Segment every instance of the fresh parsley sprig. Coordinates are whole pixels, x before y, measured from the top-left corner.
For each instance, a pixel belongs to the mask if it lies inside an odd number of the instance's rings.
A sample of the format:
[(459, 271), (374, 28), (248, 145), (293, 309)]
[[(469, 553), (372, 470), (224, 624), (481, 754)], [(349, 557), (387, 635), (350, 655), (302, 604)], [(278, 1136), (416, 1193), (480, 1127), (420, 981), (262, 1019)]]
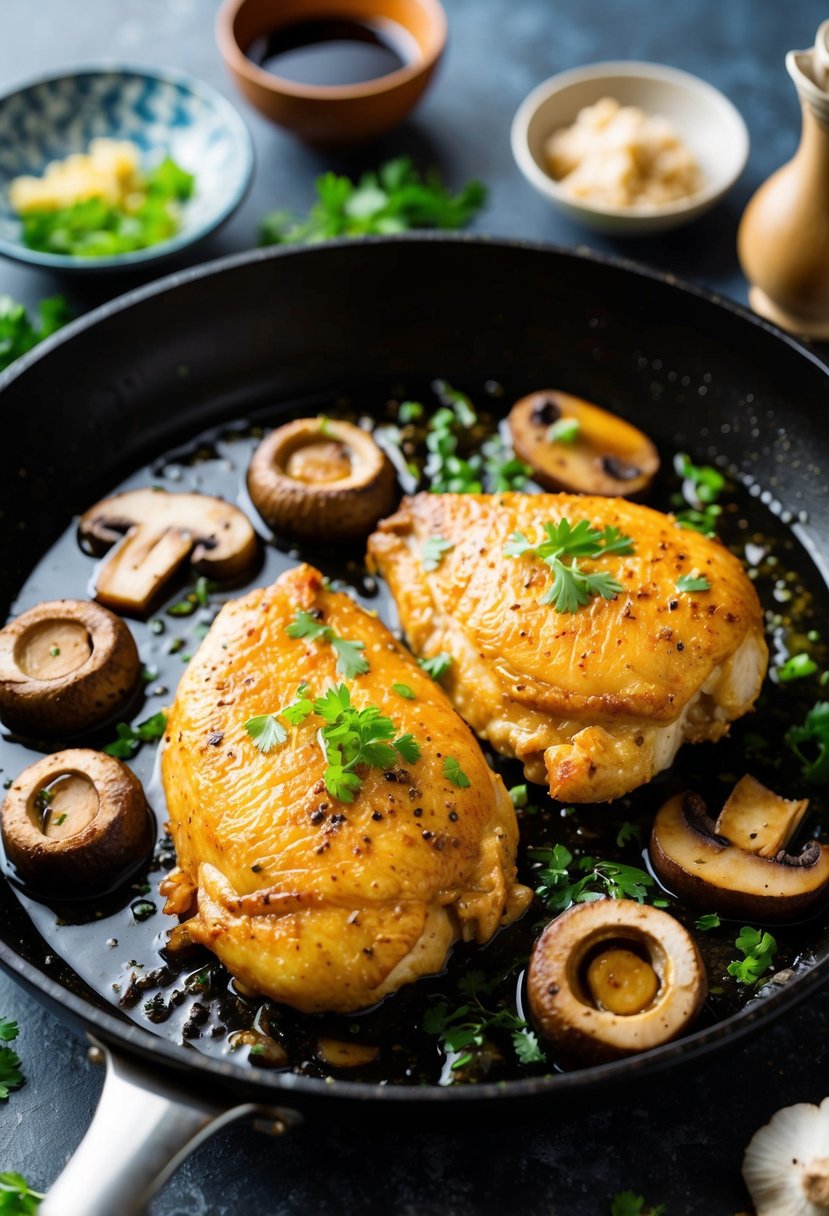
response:
[(548, 911), (556, 914), (564, 911), (574, 904), (593, 901), (603, 897), (632, 899), (644, 903), (654, 887), (654, 880), (647, 872), (637, 867), (586, 856), (575, 861), (571, 852), (563, 845), (557, 844), (549, 848), (532, 848), (528, 851), (531, 861), (542, 863), (535, 875), (537, 881), (536, 892)]
[(613, 598), (623, 590), (621, 583), (604, 570), (586, 574), (579, 566), (578, 559), (630, 554), (634, 552), (633, 540), (613, 526), (607, 526), (601, 531), (585, 519), (573, 524), (565, 517), (556, 524), (546, 522), (544, 529), (547, 539), (535, 545), (520, 531), (516, 531), (503, 547), (504, 555), (512, 557), (535, 556), (553, 570), (553, 582), (538, 601), (543, 604), (552, 604), (561, 613), (573, 613), (597, 595), (607, 599)]
[(312, 641), (320, 640), (329, 643), (337, 656), (336, 673), (346, 679), (351, 679), (369, 671), (369, 663), (362, 653), (365, 648), (363, 643), (348, 640), (337, 635), (334, 630), (312, 614), (303, 610), (298, 610), (292, 622), (284, 630), (291, 638), (305, 638)]
[(732, 961), (727, 968), (728, 973), (737, 979), (740, 984), (753, 985), (771, 968), (777, 948), (776, 940), (771, 934), (745, 925), (735, 941), (736, 948), (744, 955), (743, 959)]
[(45, 1195), (32, 1189), (25, 1178), (17, 1172), (1, 1172), (0, 1177), (0, 1216), (34, 1216), (41, 1202)]
[(349, 178), (330, 172), (318, 177), (315, 184), (317, 198), (307, 219), (299, 219), (284, 211), (274, 211), (265, 216), (260, 226), (260, 243), (264, 245), (279, 244), (318, 243), (339, 237), (358, 237), (370, 234), (388, 235), (420, 228), (455, 229), (464, 227), (482, 207), (486, 198), (486, 190), (478, 181), (471, 181), (455, 195), (444, 187), (437, 169), (431, 169), (422, 177), (409, 157), (401, 157), (384, 163), (375, 171), (365, 173), (356, 183)]
[[(0, 1047), (0, 1101), (6, 1100), (12, 1090), (19, 1088), (23, 1084), (24, 1078), (20, 1068), (21, 1061), (14, 1050), (4, 1045)], [(19, 1032), (17, 1022), (0, 1017), (0, 1042), (6, 1044), (15, 1040)]]
[(822, 701), (816, 703), (807, 713), (804, 723), (790, 728), (785, 737), (786, 742), (801, 763), (801, 770), (805, 779), (813, 784), (829, 784), (829, 702)]
[(401, 758), (411, 766), (419, 760), (422, 750), (410, 732), (395, 738), (396, 728), (391, 719), (383, 715), (378, 707), (371, 705), (359, 710), (351, 704), (350, 691), (344, 683), (330, 688), (322, 697), (311, 701), (306, 685), (300, 686), (294, 699), (276, 715), (260, 715), (246, 721), (245, 728), (260, 751), (268, 753), (287, 739), (287, 732), (277, 718), (284, 717), (293, 725), (299, 725), (313, 714), (322, 719), (323, 724), (318, 731), (318, 738), (327, 762), (324, 778), (325, 787), (333, 799), (345, 803), (353, 803), (362, 786), (362, 778), (357, 770), (370, 767), (388, 769)]
[(442, 1049), (451, 1059), (451, 1072), (458, 1071), (472, 1062), (492, 1031), (505, 1031), (509, 1033), (516, 1056), (521, 1064), (543, 1063), (545, 1057), (535, 1034), (520, 1016), (504, 1007), (493, 1010), (487, 1007), (482, 998), (492, 995), (494, 988), (506, 977), (502, 976), (487, 982), (484, 971), (472, 970), (460, 979), (458, 987), (464, 1002), (453, 1009), (446, 997), (440, 997), (426, 1010), (423, 1021), (423, 1030), (438, 1037)]
[(167, 724), (167, 716), (162, 710), (134, 727), (127, 723), (117, 723), (116, 728), (116, 740), (106, 745), (103, 750), (106, 754), (121, 759), (130, 759), (136, 754), (143, 743), (157, 741), (163, 737)]

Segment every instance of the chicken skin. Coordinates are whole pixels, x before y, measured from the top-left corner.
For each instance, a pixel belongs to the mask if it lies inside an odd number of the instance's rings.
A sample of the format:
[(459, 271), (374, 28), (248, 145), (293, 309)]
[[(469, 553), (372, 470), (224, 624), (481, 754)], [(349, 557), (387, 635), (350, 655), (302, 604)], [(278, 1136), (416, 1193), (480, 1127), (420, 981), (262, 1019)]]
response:
[[(531, 892), (515, 882), (516, 819), (501, 779), (490, 770), (474, 737), (445, 696), (378, 619), (345, 594), (326, 589), (322, 575), (307, 565), (286, 572), (272, 587), (256, 590), (224, 607), (181, 682), (169, 719), (161, 769), (179, 866), (165, 882), (168, 913), (195, 913), (187, 923), (190, 938), (209, 948), (249, 988), (304, 1011), (352, 1011), (368, 1007), (402, 985), (440, 970), (456, 938), (484, 942), (526, 908)], [(321, 698), (332, 689), (359, 711), (372, 705), (393, 722), (394, 738), (412, 736), (417, 746), (353, 768), (357, 787), (330, 793), (332, 753), (325, 736), (326, 720), (315, 711), (294, 724), (279, 712), (298, 697)], [(342, 657), (331, 639), (360, 643), (369, 671), (346, 678), (337, 669)], [(277, 740), (263, 752), (245, 727), (250, 718), (278, 714)], [(321, 636), (290, 636), (286, 631), (300, 612), (326, 630)]]
[[(671, 517), (625, 500), (563, 494), (419, 495), (409, 499), (369, 538), (369, 560), (390, 585), (409, 644), (419, 657), (449, 653), (454, 660), (444, 682), (456, 708), (475, 731), (501, 753), (522, 760), (528, 780), (547, 784), (553, 798), (576, 803), (611, 801), (639, 786), (670, 765), (681, 743), (715, 740), (727, 733), (729, 722), (750, 710), (760, 690), (768, 659), (759, 600), (739, 561), (723, 545), (677, 525)], [(630, 537), (632, 551), (577, 559), (584, 573), (602, 571), (623, 587), (609, 599), (599, 594), (568, 613), (541, 601), (553, 583), (553, 571), (536, 554), (508, 555), (503, 548), (518, 531), (534, 546), (545, 539), (544, 526), (565, 518), (573, 525), (585, 519), (600, 531), (609, 526)], [(424, 570), (423, 547), (431, 536), (445, 541), (437, 569)], [(693, 577), (698, 589), (683, 591), (682, 578)]]

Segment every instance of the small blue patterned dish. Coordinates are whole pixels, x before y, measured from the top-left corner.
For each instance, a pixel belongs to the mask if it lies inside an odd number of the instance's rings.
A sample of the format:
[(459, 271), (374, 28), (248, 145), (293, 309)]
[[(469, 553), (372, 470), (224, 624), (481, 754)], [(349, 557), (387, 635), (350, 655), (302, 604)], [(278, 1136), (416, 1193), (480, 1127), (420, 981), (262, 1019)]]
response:
[[(0, 96), (0, 253), (23, 262), (57, 269), (93, 271), (139, 267), (168, 257), (212, 233), (238, 208), (248, 190), (253, 170), (253, 148), (248, 130), (234, 107), (213, 88), (194, 78), (166, 69), (101, 65), (80, 68), (67, 75), (38, 79)], [(8, 184), (21, 174), (41, 175), (48, 163), (88, 149), (91, 140), (101, 137), (134, 141), (143, 156), (166, 154), (195, 176), (194, 195), (182, 208), (181, 227), (174, 237), (147, 248), (106, 257), (87, 258), (32, 250), (23, 243), (21, 221), (9, 205)]]

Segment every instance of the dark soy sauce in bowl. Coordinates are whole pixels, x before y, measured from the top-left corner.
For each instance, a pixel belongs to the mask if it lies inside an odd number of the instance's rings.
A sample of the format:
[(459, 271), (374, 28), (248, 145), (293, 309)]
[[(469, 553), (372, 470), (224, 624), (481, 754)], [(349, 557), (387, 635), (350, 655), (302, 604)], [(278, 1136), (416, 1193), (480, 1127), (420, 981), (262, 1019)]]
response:
[(364, 22), (329, 18), (286, 25), (254, 40), (245, 52), (248, 58), (270, 73), (299, 84), (317, 86), (348, 86), (383, 77), (406, 67), (418, 58), (419, 48), (413, 36), (398, 23), (387, 19), (378, 19)]

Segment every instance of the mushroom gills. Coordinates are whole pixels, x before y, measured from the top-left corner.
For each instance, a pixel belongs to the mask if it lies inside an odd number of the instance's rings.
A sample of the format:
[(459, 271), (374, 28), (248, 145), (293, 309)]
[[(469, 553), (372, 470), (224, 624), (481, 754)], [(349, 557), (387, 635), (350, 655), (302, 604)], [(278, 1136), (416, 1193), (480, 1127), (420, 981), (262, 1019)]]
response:
[(739, 781), (715, 823), (708, 814), (705, 802), (691, 791), (673, 797), (661, 807), (654, 821), (650, 845), (651, 864), (666, 887), (703, 910), (769, 921), (779, 921), (802, 915), (829, 897), (829, 847), (811, 839), (798, 854), (787, 850), (807, 808), (808, 800), (785, 800), (748, 775)]
[(532, 468), (534, 480), (547, 489), (608, 496), (637, 497), (646, 492), (658, 471), (660, 462), (656, 447), (643, 432), (618, 415), (572, 395), (554, 389), (530, 393), (515, 403), (509, 415), (508, 422), (515, 454)]
[(256, 560), (258, 548), (254, 529), (242, 511), (218, 498), (196, 493), (174, 493), (146, 488), (117, 494), (96, 504), (80, 517), (79, 537), (94, 555), (108, 554), (96, 572), (95, 599), (123, 613), (145, 616), (174, 574), (188, 560), (197, 571), (220, 581), (235, 579), (249, 572)]

